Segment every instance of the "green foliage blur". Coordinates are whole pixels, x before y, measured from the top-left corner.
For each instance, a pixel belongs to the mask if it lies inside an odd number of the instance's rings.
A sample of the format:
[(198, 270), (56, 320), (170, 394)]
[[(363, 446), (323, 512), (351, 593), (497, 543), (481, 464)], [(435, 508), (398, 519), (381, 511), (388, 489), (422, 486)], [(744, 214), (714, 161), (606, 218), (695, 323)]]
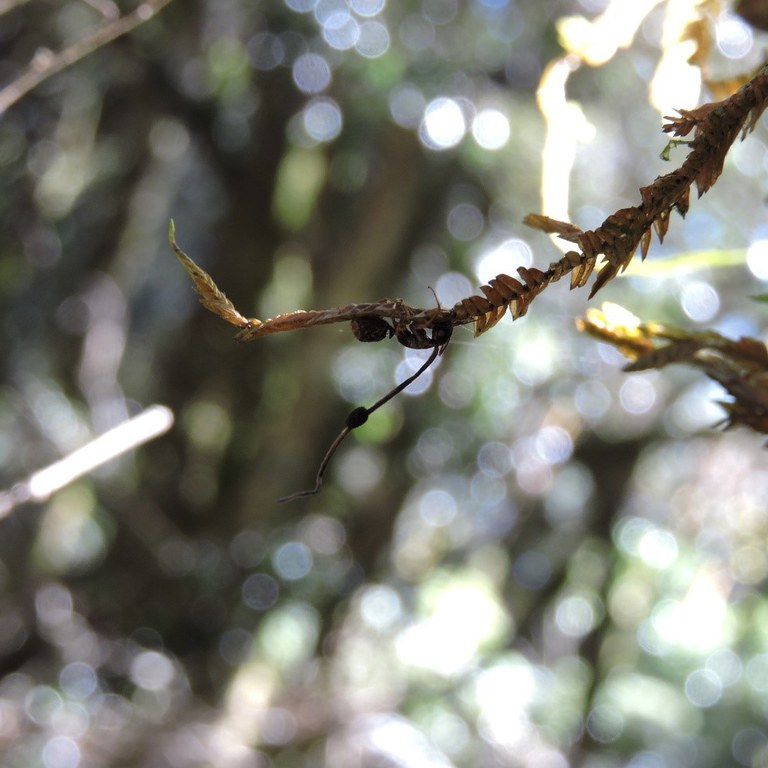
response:
[[(4, 768), (380, 768), (682, 768), (768, 766), (768, 459), (757, 434), (712, 429), (722, 417), (717, 386), (684, 369), (625, 374), (617, 351), (577, 334), (573, 321), (587, 306), (587, 293), (553, 285), (515, 324), (506, 320), (479, 340), (460, 328), (437, 366), (350, 437), (333, 460), (322, 494), (279, 507), (275, 499), (313, 485), (318, 463), (354, 405), (369, 405), (420, 365), (423, 355), (389, 342), (360, 345), (346, 327), (327, 326), (236, 344), (231, 328), (202, 309), (166, 241), (171, 216), (179, 242), (245, 314), (257, 317), (399, 296), (415, 306), (450, 305), (497, 273), (547, 264), (560, 255), (549, 239), (522, 226), (523, 215), (540, 211), (544, 137), (559, 129), (558, 148), (573, 142), (573, 173), (559, 160), (574, 222), (587, 229), (638, 198), (638, 188), (669, 169), (651, 84), (677, 87), (674, 75), (657, 75), (677, 3), (589, 0), (175, 0), (154, 18), (45, 81), (0, 117), (0, 489), (0, 762)], [(732, 152), (721, 180), (648, 256), (601, 293), (642, 318), (728, 334), (761, 336), (766, 307), (745, 297), (766, 293), (768, 150), (765, 120)], [(23, 0), (0, 4), (0, 88), (13, 83), (41, 50), (59, 51), (138, 5), (127, 0)], [(155, 404), (171, 409), (174, 428), (47, 495), (30, 493), (29, 477)], [(762, 57), (766, 40), (721, 3), (707, 2), (708, 78), (748, 72)], [(607, 9), (622, 17), (647, 4), (637, 33), (603, 64), (563, 59), (565, 42)], [(564, 120), (546, 121), (536, 101), (539, 84), (557, 59), (568, 66)], [(666, 111), (710, 100), (706, 90), (690, 89)]]

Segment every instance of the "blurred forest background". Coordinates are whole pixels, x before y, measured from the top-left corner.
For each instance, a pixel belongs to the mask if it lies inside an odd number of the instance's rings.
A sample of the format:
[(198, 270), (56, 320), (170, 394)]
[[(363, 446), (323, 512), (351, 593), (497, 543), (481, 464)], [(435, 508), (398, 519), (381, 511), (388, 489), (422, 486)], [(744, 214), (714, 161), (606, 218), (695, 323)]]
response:
[[(717, 431), (722, 390), (695, 372), (675, 368), (626, 375), (616, 350), (577, 333), (573, 322), (587, 307), (587, 292), (552, 286), (520, 321), (503, 323), (479, 339), (460, 328), (438, 366), (349, 437), (331, 465), (322, 494), (282, 506), (274, 499), (312, 485), (319, 461), (353, 405), (370, 405), (424, 359), (394, 342), (361, 345), (345, 327), (328, 326), (237, 344), (230, 327), (203, 310), (166, 241), (171, 216), (179, 242), (245, 313), (257, 316), (399, 296), (418, 306), (451, 305), (498, 272), (548, 264), (561, 255), (549, 238), (520, 224), (533, 211), (594, 228), (613, 210), (639, 202), (638, 189), (685, 158), (681, 147), (663, 162), (662, 116), (715, 98), (705, 83), (749, 73), (765, 58), (766, 37), (725, 2), (685, 0), (169, 0), (0, 0), (0, 366), (0, 762), (7, 768), (189, 767), (244, 768), (400, 768), (501, 766), (547, 768), (717, 768), (768, 765), (768, 466), (762, 437), (745, 430)], [(730, 153), (722, 179), (641, 263), (601, 292), (644, 319), (761, 338), (767, 308), (748, 296), (764, 293), (768, 270), (768, 125), (765, 120)], [(156, 437), (132, 451), (124, 428), (86, 455), (75, 451), (134, 416)], [(74, 45), (78, 61), (47, 78), (57, 52)], [(104, 46), (97, 43), (123, 17), (143, 22)], [(41, 83), (21, 94), (18, 79), (28, 68)], [(85, 467), (119, 450), (123, 455), (88, 474)], [(68, 455), (72, 463), (34, 474)]]

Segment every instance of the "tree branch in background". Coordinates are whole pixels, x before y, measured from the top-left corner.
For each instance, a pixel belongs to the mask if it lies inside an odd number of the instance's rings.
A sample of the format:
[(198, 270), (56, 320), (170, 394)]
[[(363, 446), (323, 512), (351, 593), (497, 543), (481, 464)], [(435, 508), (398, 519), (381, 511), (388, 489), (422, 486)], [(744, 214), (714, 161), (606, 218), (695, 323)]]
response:
[(0, 492), (0, 518), (6, 517), (16, 507), (24, 503), (45, 501), (54, 493), (84, 475), (131, 450), (166, 433), (174, 423), (174, 413), (164, 405), (153, 405), (134, 417), (105, 432), (63, 458), (32, 474), (25, 480), (16, 483), (8, 490)]
[[(58, 52), (53, 52), (47, 49), (40, 49), (35, 55), (26, 70), (11, 82), (0, 90), (0, 116), (23, 97), (43, 82), (84, 58), (98, 49), (140, 26), (149, 20), (173, 0), (147, 0), (130, 13), (106, 22), (93, 33)], [(0, 15), (27, 0), (7, 0), (4, 4), (0, 1)]]

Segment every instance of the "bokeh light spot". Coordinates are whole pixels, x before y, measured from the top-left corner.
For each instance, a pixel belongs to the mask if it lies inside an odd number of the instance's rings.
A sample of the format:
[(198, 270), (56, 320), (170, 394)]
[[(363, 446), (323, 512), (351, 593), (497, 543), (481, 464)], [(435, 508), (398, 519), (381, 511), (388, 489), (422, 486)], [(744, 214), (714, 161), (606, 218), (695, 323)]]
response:
[(473, 378), (461, 372), (448, 371), (441, 377), (439, 385), (439, 395), (441, 400), (447, 407), (455, 409), (460, 409), (468, 407), (471, 403), (476, 393), (476, 384)]
[(373, 490), (381, 480), (384, 474), (384, 466), (381, 456), (375, 451), (367, 446), (357, 446), (342, 455), (338, 462), (337, 475), (340, 483), (346, 491), (354, 495), (360, 495), (365, 494)]
[(340, 134), (342, 126), (342, 114), (338, 104), (331, 98), (315, 98), (308, 103), (303, 112), (303, 125), (308, 135), (319, 142), (327, 142), (333, 140)]
[(44, 768), (77, 768), (81, 761), (81, 754), (80, 749), (77, 744), (71, 737), (61, 735), (52, 737), (48, 740), (43, 748), (41, 757)]
[(256, 70), (265, 71), (271, 70), (282, 64), (285, 58), (285, 47), (280, 38), (273, 34), (268, 32), (260, 32), (253, 36), (248, 42), (246, 46), (251, 64)]
[(733, 59), (743, 58), (751, 51), (753, 44), (753, 36), (750, 26), (737, 16), (733, 14), (726, 13), (721, 16), (716, 25), (716, 40), (717, 46), (721, 53), (728, 58)]
[(172, 682), (174, 675), (174, 667), (169, 658), (159, 651), (147, 650), (136, 655), (130, 666), (130, 678), (137, 686), (150, 691), (159, 691), (164, 689)]
[(166, 118), (161, 118), (155, 122), (150, 130), (149, 141), (152, 152), (156, 157), (164, 161), (171, 162), (179, 159), (187, 152), (190, 142), (190, 136), (186, 126), (177, 120)]
[(315, 645), (319, 628), (319, 619), (317, 611), (306, 603), (296, 602), (278, 607), (267, 613), (263, 620), (258, 637), (259, 646), (265, 659), (283, 669), (288, 669), (306, 659)]
[(735, 734), (731, 742), (731, 752), (738, 763), (743, 766), (753, 766), (761, 764), (760, 753), (764, 754), (768, 745), (768, 735), (763, 730), (753, 727), (748, 727), (740, 730)]
[(638, 517), (629, 517), (621, 521), (618, 525), (615, 532), (619, 545), (627, 554), (640, 558), (646, 565), (659, 570), (663, 570), (671, 566), (676, 560), (678, 556), (678, 546), (677, 541), (673, 534), (657, 526), (649, 520)]
[(644, 414), (651, 410), (656, 402), (656, 390), (651, 375), (633, 374), (624, 381), (619, 392), (619, 399), (624, 409), (631, 414), (638, 415)]
[(755, 277), (761, 280), (768, 280), (768, 240), (761, 239), (752, 243), (747, 250), (746, 261), (748, 267)]
[[(414, 349), (406, 348), (404, 352), (402, 361), (397, 367), (395, 373), (395, 380), (398, 385), (421, 368), (433, 352), (429, 349)], [(425, 392), (431, 385), (435, 371), (440, 362), (440, 357), (436, 362), (403, 390), (406, 395), (415, 396)]]
[(640, 537), (637, 547), (637, 553), (646, 564), (658, 570), (663, 570), (669, 567), (676, 561), (678, 554), (678, 546), (675, 537), (668, 531), (654, 527), (649, 527)]
[(375, 630), (381, 632), (389, 629), (399, 622), (403, 615), (403, 606), (399, 594), (392, 588), (385, 585), (375, 585), (365, 589), (360, 602), (360, 609), (361, 615), (366, 624)]
[(768, 557), (761, 547), (750, 545), (738, 548), (731, 556), (731, 567), (734, 575), (741, 584), (757, 584), (763, 581), (768, 575)]
[(343, 525), (336, 519), (326, 516), (317, 515), (309, 517), (302, 525), (303, 537), (314, 552), (321, 555), (330, 556), (338, 554), (346, 542), (346, 531)]
[(297, 729), (297, 724), (296, 719), (292, 712), (282, 707), (272, 707), (265, 714), (261, 723), (260, 734), (265, 743), (274, 746), (284, 746), (292, 741), (296, 735)]
[(422, 5), (422, 11), (425, 17), (431, 22), (438, 25), (442, 25), (450, 23), (456, 16), (458, 12), (458, 0), (423, 0)]
[(681, 292), (681, 306), (686, 315), (696, 322), (707, 322), (713, 319), (720, 309), (720, 301), (718, 293), (709, 283), (699, 280), (687, 281)]
[(446, 491), (441, 489), (431, 489), (422, 496), (418, 506), (421, 519), (427, 524), (434, 527), (441, 527), (447, 525), (456, 517), (458, 509), (456, 501), (453, 495)]
[(478, 113), (472, 123), (472, 135), (476, 142), (484, 149), (494, 151), (502, 148), (509, 140), (511, 133), (509, 121), (503, 113), (494, 109), (484, 109)]
[(611, 403), (611, 393), (603, 383), (597, 380), (592, 379), (578, 384), (574, 392), (574, 404), (577, 410), (581, 415), (590, 420), (595, 421), (604, 415), (610, 407)]
[(743, 666), (740, 658), (734, 651), (729, 648), (722, 648), (712, 652), (707, 658), (705, 668), (716, 674), (720, 682), (724, 686), (729, 686), (735, 684), (742, 677)]
[(341, 14), (349, 16), (349, 9), (347, 0), (317, 0), (314, 7), (313, 13), (316, 20), (322, 25), (324, 25), (335, 16)]
[(41, 726), (48, 726), (52, 721), (56, 713), (60, 711), (63, 703), (60, 694), (50, 686), (36, 686), (29, 691), (24, 700), (24, 711), (27, 717), (35, 724)]
[(706, 669), (698, 669), (688, 675), (685, 682), (684, 688), (685, 694), (689, 701), (695, 706), (701, 708), (708, 708), (713, 706), (718, 703), (722, 695), (722, 685), (719, 679), (715, 673)]
[(761, 653), (753, 656), (747, 663), (745, 669), (745, 679), (748, 685), (755, 691), (762, 693), (768, 692), (768, 653)]
[(549, 425), (541, 428), (534, 437), (533, 442), (536, 453), (545, 461), (551, 464), (560, 464), (566, 462), (571, 456), (573, 452), (573, 440), (567, 430), (557, 425)]
[(450, 233), (457, 239), (463, 241), (470, 241), (476, 238), (481, 234), (484, 224), (484, 216), (478, 207), (470, 203), (460, 203), (452, 208), (449, 213), (447, 219), (447, 227)]
[(449, 272), (442, 275), (437, 281), (435, 285), (435, 291), (441, 304), (447, 306), (451, 306), (473, 292), (473, 287), (471, 282), (464, 274), (457, 272)]
[(585, 466), (576, 462), (570, 462), (555, 475), (552, 489), (544, 501), (545, 515), (548, 522), (553, 526), (574, 523), (584, 516), (586, 503), (594, 491), (595, 483), (591, 471)]
[(365, 17), (373, 17), (380, 13), (385, 8), (385, 0), (349, 0), (351, 9), (360, 16)]
[(477, 459), (478, 467), (482, 473), (488, 477), (495, 478), (501, 478), (508, 474), (512, 468), (512, 455), (509, 447), (503, 443), (492, 441), (482, 445), (478, 452)]
[(313, 556), (308, 547), (303, 542), (291, 541), (280, 546), (275, 552), (272, 558), (274, 568), (281, 577), (288, 581), (297, 581), (308, 575), (313, 565)]
[(595, 625), (597, 617), (593, 602), (582, 595), (573, 595), (565, 598), (559, 602), (555, 611), (555, 620), (559, 629), (566, 635), (576, 638), (580, 638), (588, 634)]
[(98, 683), (97, 676), (92, 666), (83, 662), (73, 662), (64, 667), (59, 676), (59, 682), (62, 690), (70, 699), (83, 700), (87, 698), (96, 691)]
[(302, 13), (305, 13), (313, 10), (316, 5), (318, 0), (285, 0), (286, 5), (292, 10)]
[(453, 438), (447, 430), (435, 427), (427, 430), (420, 435), (417, 445), (417, 450), (419, 458), (427, 468), (433, 471), (439, 470), (450, 460), (454, 453), (455, 445)]
[(445, 97), (440, 97), (428, 103), (425, 109), (420, 131), (420, 137), (423, 143), (429, 148), (437, 150), (444, 150), (456, 146), (462, 139), (466, 131), (466, 123), (462, 109), (456, 100)]
[(304, 53), (297, 58), (292, 67), (292, 76), (297, 86), (303, 93), (316, 94), (328, 87), (331, 81), (331, 70), (326, 60), (318, 54), (312, 53)]
[(376, 21), (366, 21), (361, 24), (359, 28), (359, 35), (355, 45), (356, 51), (361, 55), (367, 58), (376, 58), (385, 54), (390, 46), (390, 37), (388, 29), (383, 23)]
[(533, 253), (527, 242), (518, 238), (510, 238), (503, 241), (498, 245), (482, 254), (476, 264), (475, 271), (480, 282), (486, 283), (498, 274), (507, 273), (519, 266), (530, 267), (533, 261)]
[(242, 585), (241, 592), (244, 604), (256, 611), (264, 611), (272, 607), (277, 601), (279, 594), (279, 587), (275, 579), (268, 574), (258, 573), (249, 576)]
[(351, 16), (346, 10), (342, 12), (336, 12), (329, 16), (323, 23), (322, 31), (323, 37), (332, 48), (339, 50), (346, 50), (356, 46), (360, 36), (360, 26), (356, 19)]
[(603, 705), (599, 705), (591, 710), (587, 719), (586, 726), (587, 730), (595, 741), (605, 744), (616, 741), (621, 735), (625, 726), (624, 718), (619, 710), (613, 706)]

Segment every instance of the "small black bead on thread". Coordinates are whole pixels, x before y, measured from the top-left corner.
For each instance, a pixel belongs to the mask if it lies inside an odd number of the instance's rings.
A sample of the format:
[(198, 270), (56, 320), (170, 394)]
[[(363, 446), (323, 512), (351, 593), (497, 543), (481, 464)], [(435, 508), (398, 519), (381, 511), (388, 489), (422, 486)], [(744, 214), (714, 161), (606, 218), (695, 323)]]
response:
[(359, 427), (366, 423), (369, 416), (369, 412), (367, 408), (360, 406), (351, 411), (348, 415), (345, 422), (346, 427), (351, 430)]

